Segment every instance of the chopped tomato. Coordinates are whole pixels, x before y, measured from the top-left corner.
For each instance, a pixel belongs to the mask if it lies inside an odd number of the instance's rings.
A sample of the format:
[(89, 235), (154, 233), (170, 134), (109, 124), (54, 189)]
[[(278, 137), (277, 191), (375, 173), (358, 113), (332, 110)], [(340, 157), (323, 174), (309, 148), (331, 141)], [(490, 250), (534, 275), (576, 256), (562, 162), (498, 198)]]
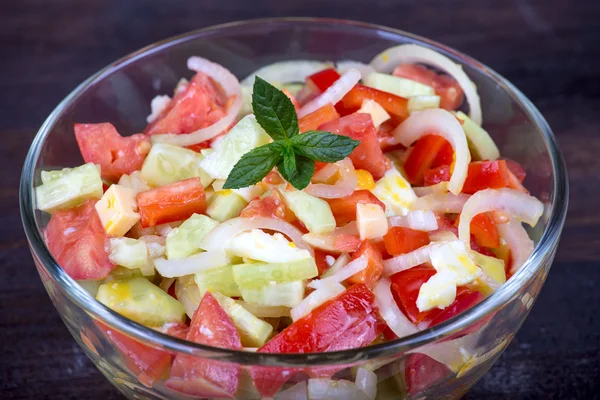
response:
[(138, 193), (137, 200), (142, 227), (149, 227), (170, 222), (184, 220), (188, 218), (195, 213), (204, 213), (206, 209), (206, 202), (204, 190), (199, 178), (190, 178), (181, 181), (146, 191)]
[[(163, 327), (163, 331), (168, 335), (176, 337), (180, 339), (185, 340), (186, 339), (190, 329), (187, 324), (180, 322), (176, 322), (178, 323), (167, 324), (167, 326)], [(171, 289), (175, 285), (171, 285), (169, 289), (169, 293), (170, 295)]]
[(318, 72), (307, 77), (307, 84), (316, 91), (321, 93), (328, 89), (336, 81), (340, 78), (340, 74), (333, 68), (329, 68)]
[(263, 198), (257, 198), (250, 201), (240, 214), (240, 217), (248, 218), (257, 217), (263, 217), (276, 218), (284, 220), (286, 219), (286, 207), (277, 199), (272, 196), (267, 196)]
[(365, 113), (359, 113), (343, 117), (320, 126), (319, 130), (327, 131), (336, 134), (350, 137), (361, 142), (360, 144), (349, 156), (356, 169), (363, 169), (369, 171), (375, 180), (380, 179), (389, 167), (387, 158), (383, 154), (378, 141), (376, 132), (370, 115)]
[(419, 291), (423, 283), (427, 282), (432, 276), (436, 274), (436, 270), (433, 267), (425, 265), (421, 265), (396, 273), (390, 277), (392, 291), (398, 305), (404, 312), (411, 322), (417, 324), (427, 317), (431, 311), (422, 312), (417, 308), (416, 301), (418, 297)]
[(195, 144), (187, 146), (185, 147), (187, 148), (194, 151), (199, 153), (201, 150), (205, 149), (210, 148), (210, 140), (209, 140)]
[(326, 260), (328, 253), (325, 252), (317, 249), (314, 250), (314, 255), (315, 261), (318, 271), (319, 276), (328, 269), (330, 268)]
[(311, 113), (304, 116), (299, 119), (299, 129), (301, 133), (306, 132), (312, 130), (317, 130), (321, 125), (334, 120), (340, 118), (340, 116), (333, 105), (329, 102), (328, 104), (318, 109)]
[(505, 162), (507, 167), (512, 174), (518, 181), (520, 183), (522, 183), (526, 177), (526, 173), (522, 165), (515, 161), (508, 159), (504, 159)]
[(108, 258), (107, 249), (108, 239), (94, 206), (97, 200), (89, 200), (79, 206), (74, 208), (56, 211), (52, 215), (45, 231), (46, 242), (49, 250), (58, 263), (71, 278), (80, 280), (89, 279), (103, 279), (116, 267)]
[(408, 394), (413, 394), (420, 393), (434, 385), (449, 376), (451, 372), (446, 365), (439, 362), (424, 354), (418, 353), (413, 353), (407, 356), (405, 363), (405, 377), (406, 387)]
[(469, 164), (467, 177), (463, 186), (463, 193), (472, 194), (480, 190), (491, 188), (495, 189), (508, 187), (510, 182), (509, 171), (505, 160), (498, 160), (494, 161), (483, 161), (473, 162)]
[[(240, 371), (237, 366), (230, 363), (215, 361), (187, 355), (180, 354), (175, 357), (169, 377), (165, 384), (169, 388), (192, 396), (209, 397), (233, 397), (237, 391)], [(187, 337), (188, 341), (215, 347), (227, 349), (241, 350), (242, 347), (239, 334), (231, 319), (210, 292), (206, 292), (193, 316)]]
[(448, 158), (448, 154), (451, 154), (450, 159), (453, 157), (453, 151), (451, 145), (442, 137), (438, 135), (432, 134), (420, 138), (414, 145), (412, 150), (404, 163), (404, 168), (408, 181), (414, 185), (418, 185), (423, 184), (424, 174), (427, 169), (438, 167), (438, 163), (446, 162)]
[(339, 234), (335, 236), (334, 246), (338, 251), (343, 252), (353, 252), (357, 250), (361, 244), (361, 240), (357, 237), (353, 235), (347, 234)]
[(431, 186), (437, 184), (441, 182), (447, 182), (451, 179), (450, 166), (448, 165), (443, 165), (437, 168), (429, 169), (425, 170), (424, 175), (424, 186)]
[(136, 134), (126, 137), (121, 136), (113, 125), (109, 123), (100, 123), (96, 124), (75, 124), (74, 129), (77, 142), (85, 162), (99, 164), (102, 178), (107, 180), (116, 182), (124, 174), (128, 174), (136, 170), (141, 169), (143, 162), (151, 147), (149, 139), (143, 134)]
[(213, 124), (225, 116), (228, 100), (220, 87), (213, 82), (211, 78), (206, 75), (198, 72), (191, 81), (180, 92), (175, 95), (171, 101), (155, 120), (146, 127), (145, 132), (149, 135), (169, 133), (180, 134), (190, 133)]
[(368, 263), (366, 268), (347, 279), (347, 282), (351, 284), (363, 283), (372, 289), (381, 276), (383, 269), (383, 264), (381, 252), (377, 248), (377, 247), (368, 240), (363, 240), (359, 248), (352, 256), (351, 261), (355, 260), (359, 258), (363, 255), (367, 257)]
[(485, 213), (481, 213), (472, 218), (470, 228), (471, 233), (479, 246), (490, 248), (498, 248), (500, 245), (500, 240), (498, 231), (496, 226), (492, 219)]
[(298, 102), (294, 96), (289, 90), (285, 89), (282, 90), (282, 91), (290, 100), (294, 106), (295, 110), (298, 111), (300, 107), (299, 103)]
[(137, 375), (139, 381), (147, 387), (152, 387), (153, 383), (164, 376), (170, 365), (172, 356), (165, 351), (153, 348), (123, 334), (97, 321), (96, 322), (99, 328), (104, 331), (108, 338), (114, 343), (116, 347), (124, 356), (128, 360), (127, 364), (130, 370)]
[(392, 151), (398, 149), (404, 149), (404, 146), (396, 142), (396, 140), (393, 133), (398, 124), (391, 120), (389, 120), (381, 124), (378, 131), (378, 138), (379, 144), (383, 152)]
[(462, 313), (482, 301), (484, 297), (480, 292), (471, 290), (464, 288), (459, 288), (457, 294), (455, 301), (449, 306), (437, 313), (428, 326), (431, 327), (439, 324), (453, 317)]
[(389, 229), (383, 239), (386, 250), (390, 255), (395, 256), (411, 252), (430, 243), (429, 234), (425, 232), (403, 227), (398, 227), (394, 226)]
[(380, 201), (375, 195), (368, 190), (357, 190), (345, 197), (330, 199), (325, 199), (329, 204), (338, 226), (342, 226), (352, 221), (356, 220), (356, 204), (379, 204), (385, 211), (385, 204)]
[(413, 80), (429, 86), (433, 87), (437, 95), (440, 96), (440, 107), (447, 110), (455, 110), (459, 108), (463, 101), (464, 97), (464, 93), (461, 87), (455, 79), (448, 75), (438, 74), (434, 71), (422, 66), (414, 64), (402, 64), (394, 68), (393, 75)]
[(408, 100), (398, 96), (382, 91), (359, 84), (356, 84), (341, 100), (336, 107), (342, 115), (346, 115), (357, 110), (361, 107), (364, 100), (373, 100), (380, 104), (391, 116), (398, 120), (405, 120), (408, 116)]
[[(375, 338), (383, 329), (383, 324), (371, 324), (367, 335), (362, 328), (352, 329), (366, 320), (371, 320), (370, 316), (376, 317), (376, 310), (373, 305), (375, 295), (363, 284), (357, 284), (313, 310), (310, 314), (296, 321), (260, 348), (258, 353), (308, 353), (323, 352), (331, 347), (340, 348), (347, 346), (358, 347), (370, 344), (363, 338), (370, 337)], [(279, 368), (254, 367), (252, 373), (256, 387), (261, 395), (271, 397), (285, 383), (292, 371)], [(353, 336), (356, 332), (362, 336), (357, 337)]]

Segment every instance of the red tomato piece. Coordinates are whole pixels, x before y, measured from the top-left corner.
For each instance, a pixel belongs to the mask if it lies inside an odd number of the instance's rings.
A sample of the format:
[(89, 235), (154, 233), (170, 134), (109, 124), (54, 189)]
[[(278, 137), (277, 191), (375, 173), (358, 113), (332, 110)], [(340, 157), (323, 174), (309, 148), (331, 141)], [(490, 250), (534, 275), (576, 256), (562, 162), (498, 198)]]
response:
[(413, 394), (420, 393), (446, 378), (451, 372), (446, 365), (443, 364), (424, 354), (418, 353), (413, 353), (408, 356), (405, 362), (405, 377), (406, 387), (409, 394)]
[(395, 121), (390, 120), (381, 124), (378, 131), (378, 138), (379, 144), (383, 152), (392, 151), (398, 149), (404, 149), (404, 146), (396, 142), (393, 132), (398, 125)]
[(447, 146), (450, 146), (450, 151), (453, 151), (451, 146), (442, 136), (431, 134), (422, 137), (415, 143), (411, 151), (404, 164), (404, 168), (407, 179), (412, 185), (418, 185), (423, 184), (424, 174), (427, 169), (437, 167), (436, 163), (444, 161), (447, 156), (448, 150)]
[(363, 283), (372, 289), (381, 276), (383, 269), (383, 262), (381, 253), (375, 245), (368, 240), (363, 240), (359, 248), (352, 256), (351, 261), (355, 260), (364, 255), (369, 260), (366, 268), (347, 279), (347, 283), (354, 284)]
[(45, 231), (46, 242), (49, 250), (61, 267), (74, 279), (103, 279), (116, 267), (108, 258), (107, 250), (108, 244), (108, 239), (94, 206), (97, 200), (89, 200), (79, 206), (72, 209), (60, 210), (53, 213)]
[[(240, 371), (237, 366), (221, 362), (204, 359), (181, 354), (176, 356), (168, 379), (164, 384), (169, 388), (192, 396), (209, 397), (233, 397), (237, 391)], [(210, 346), (227, 349), (241, 350), (242, 346), (238, 332), (231, 319), (212, 295), (208, 291), (204, 296), (198, 308), (194, 313), (186, 340)]]
[(373, 194), (368, 190), (357, 190), (348, 196), (334, 199), (325, 199), (329, 204), (335, 218), (338, 226), (342, 226), (352, 221), (356, 220), (356, 204), (379, 204), (385, 211), (385, 205)]
[(512, 174), (518, 181), (520, 183), (522, 183), (526, 177), (526, 173), (522, 165), (515, 161), (508, 159), (504, 159), (505, 162), (507, 167)]
[(175, 95), (171, 101), (155, 120), (146, 127), (145, 132), (149, 135), (169, 133), (182, 134), (190, 133), (213, 124), (225, 116), (228, 100), (220, 87), (213, 82), (211, 78), (206, 75), (198, 72), (191, 81), (180, 91)]
[[(188, 325), (181, 322), (166, 324), (162, 329), (165, 334), (176, 337), (183, 340), (186, 340), (188, 334), (190, 329)], [(171, 289), (175, 285), (171, 285), (169, 291), (170, 293)]]
[(267, 196), (263, 198), (256, 198), (250, 201), (240, 214), (240, 217), (248, 218), (257, 217), (267, 217), (272, 218), (285, 219), (285, 207), (276, 199), (272, 196)]
[(417, 324), (423, 320), (433, 311), (435, 312), (438, 309), (422, 312), (417, 308), (416, 301), (418, 297), (419, 291), (423, 283), (427, 282), (432, 276), (436, 274), (436, 270), (433, 267), (425, 265), (421, 265), (396, 273), (390, 277), (392, 291), (399, 307), (403, 310), (406, 315), (413, 323)]
[(462, 313), (482, 301), (484, 297), (480, 292), (471, 290), (464, 288), (459, 288), (455, 301), (449, 306), (437, 313), (428, 326), (431, 327), (439, 324), (453, 317)]
[(299, 129), (301, 133), (306, 132), (312, 130), (316, 130), (323, 124), (339, 119), (340, 117), (334, 106), (330, 104), (330, 103), (300, 118), (298, 122), (299, 124)]
[(399, 120), (405, 120), (408, 116), (408, 100), (398, 96), (382, 91), (359, 84), (356, 84), (341, 100), (336, 107), (342, 115), (346, 115), (357, 110), (361, 107), (364, 100), (373, 100), (380, 104), (391, 116)]
[(318, 272), (319, 276), (328, 269), (331, 267), (327, 264), (326, 257), (329, 254), (321, 250), (315, 249), (314, 252), (314, 256), (316, 265), (318, 269)]
[(500, 240), (498, 231), (496, 225), (486, 213), (482, 213), (475, 216), (471, 221), (470, 227), (471, 233), (474, 237), (478, 245), (487, 248), (498, 248), (500, 245)]
[(430, 243), (429, 234), (425, 232), (403, 227), (397, 227), (395, 226), (390, 228), (383, 238), (386, 250), (390, 255), (395, 256), (411, 252)]
[[(336, 297), (318, 307), (306, 316), (296, 321), (260, 348), (258, 353), (308, 353), (323, 352), (331, 346), (341, 346), (345, 343), (355, 343), (355, 347), (363, 345), (360, 337), (351, 337), (351, 333), (365, 333), (360, 329), (352, 330), (363, 321), (370, 318), (369, 316), (376, 313), (376, 309), (373, 304), (375, 295), (363, 284), (358, 284), (351, 287)], [(272, 397), (288, 378), (295, 369), (284, 370), (280, 368), (256, 367), (251, 370), (257, 390), (264, 396)], [(372, 324), (372, 329), (376, 332), (379, 328), (379, 324)], [(341, 339), (345, 342), (335, 342)]]
[(440, 107), (447, 110), (455, 110), (459, 108), (463, 101), (464, 97), (464, 92), (456, 80), (448, 75), (437, 74), (436, 72), (422, 66), (414, 64), (401, 64), (394, 69), (393, 75), (413, 80), (429, 86), (433, 87), (437, 95), (440, 96)]
[(472, 194), (480, 190), (491, 188), (495, 189), (508, 187), (510, 183), (509, 170), (505, 160), (498, 160), (494, 161), (483, 161), (473, 162), (469, 164), (467, 177), (463, 186), (463, 193)]
[(334, 243), (334, 247), (340, 252), (354, 252), (358, 249), (361, 244), (361, 240), (357, 237), (353, 235), (345, 234), (338, 234), (335, 238)]
[(332, 85), (340, 78), (340, 74), (333, 68), (329, 68), (318, 72), (307, 77), (307, 84), (316, 91), (321, 93), (328, 89)]
[(369, 171), (375, 180), (380, 179), (389, 167), (387, 158), (383, 154), (378, 141), (376, 132), (370, 115), (365, 113), (359, 113), (343, 117), (320, 126), (319, 129), (352, 138), (361, 142), (360, 144), (349, 156), (355, 168)]
[(127, 364), (130, 370), (137, 375), (139, 381), (147, 387), (152, 387), (153, 383), (164, 376), (170, 365), (172, 356), (165, 351), (153, 348), (127, 336), (101, 323), (96, 321), (99, 328), (105, 332), (107, 336), (115, 345), (128, 361)]
[(290, 100), (294, 106), (295, 110), (298, 111), (300, 107), (299, 103), (298, 102), (294, 96), (289, 90), (285, 89), (282, 90), (282, 91)]
[(425, 170), (424, 175), (424, 186), (431, 186), (437, 184), (441, 182), (445, 182), (449, 181), (451, 176), (450, 169), (450, 165), (444, 165), (439, 167)]
[(149, 139), (143, 134), (136, 134), (126, 137), (121, 136), (113, 125), (109, 123), (100, 123), (96, 124), (75, 124), (74, 129), (76, 140), (83, 158), (86, 163), (94, 163), (100, 165), (102, 179), (116, 182), (124, 174), (128, 174), (136, 170), (141, 169), (143, 162), (151, 147)]
[(138, 193), (137, 198), (141, 224), (144, 228), (166, 223), (183, 220), (188, 218), (195, 213), (204, 213), (206, 209), (206, 202), (204, 190), (199, 178), (190, 178), (181, 181), (146, 191)]

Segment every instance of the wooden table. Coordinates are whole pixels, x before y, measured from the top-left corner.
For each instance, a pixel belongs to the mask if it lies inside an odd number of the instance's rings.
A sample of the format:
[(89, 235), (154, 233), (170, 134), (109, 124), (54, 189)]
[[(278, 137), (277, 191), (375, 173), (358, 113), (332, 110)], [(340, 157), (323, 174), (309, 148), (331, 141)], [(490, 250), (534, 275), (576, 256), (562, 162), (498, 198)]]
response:
[(290, 1), (278, 0), (129, 1), (125, 0), (84, 1), (68, 0), (3, 0), (0, 5), (0, 264), (0, 398), (61, 399), (119, 399), (117, 392), (96, 370), (70, 336), (50, 302), (35, 271), (21, 225), (18, 209), (18, 183), (24, 156), (40, 124), (59, 101), (82, 80), (111, 61), (149, 43), (193, 29), (227, 21), (270, 16), (318, 16), (355, 19), (391, 26), (432, 38), (475, 57), (508, 78), (538, 106), (557, 135), (569, 167), (571, 183), (571, 208), (556, 261), (537, 304), (514, 341), (498, 362), (466, 397), (491, 399), (514, 398), (592, 398), (598, 396), (600, 369), (600, 282), (600, 218), (598, 213), (600, 188), (600, 132), (600, 2), (593, 0), (564, 1), (552, 0), (399, 1), (319, 0)]

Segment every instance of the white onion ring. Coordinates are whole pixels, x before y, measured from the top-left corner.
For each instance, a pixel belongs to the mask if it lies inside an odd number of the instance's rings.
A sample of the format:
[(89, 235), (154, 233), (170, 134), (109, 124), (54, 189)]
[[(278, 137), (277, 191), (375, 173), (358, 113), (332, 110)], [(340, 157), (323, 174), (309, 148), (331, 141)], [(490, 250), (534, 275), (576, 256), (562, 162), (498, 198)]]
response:
[(435, 214), (429, 210), (415, 210), (413, 211), (409, 211), (405, 216), (396, 216), (388, 217), (388, 222), (390, 227), (395, 226), (408, 228), (423, 231), (433, 231), (438, 229), (438, 223)]
[(313, 257), (314, 253), (312, 248), (306, 244), (302, 238), (302, 234), (296, 227), (285, 221), (276, 218), (262, 217), (247, 218), (239, 217), (221, 223), (208, 233), (203, 239), (200, 247), (210, 251), (217, 251), (223, 249), (231, 238), (242, 232), (254, 229), (266, 229), (280, 232), (290, 238), (296, 245), (299, 248), (308, 250)]
[(357, 388), (365, 393), (370, 399), (375, 400), (377, 393), (377, 384), (378, 380), (377, 376), (374, 372), (362, 367), (359, 367), (357, 373), (356, 372), (355, 384)]
[(275, 396), (275, 400), (309, 400), (308, 395), (307, 381), (302, 381), (289, 388), (279, 392)]
[(419, 198), (411, 204), (411, 208), (418, 210), (428, 210), (437, 213), (460, 213), (462, 210), (465, 204), (471, 196), (464, 194), (455, 195), (451, 193), (438, 193), (436, 194), (430, 194)]
[(175, 293), (177, 298), (184, 306), (187, 315), (192, 318), (194, 313), (198, 307), (201, 301), (202, 297), (198, 287), (194, 280), (194, 277), (192, 275), (183, 277), (177, 279), (175, 283)]
[(529, 237), (521, 222), (511, 217), (508, 222), (496, 225), (500, 235), (504, 240), (510, 249), (512, 259), (511, 274), (515, 273), (522, 267), (533, 252), (534, 248), (534, 242)]
[(400, 338), (416, 333), (418, 329), (402, 312), (395, 301), (391, 292), (391, 282), (386, 278), (381, 278), (377, 283), (373, 291), (375, 296), (375, 302), (379, 310), (380, 315), (385, 321), (390, 329)]
[(304, 82), (308, 76), (328, 68), (332, 67), (332, 63), (312, 60), (290, 60), (273, 63), (260, 68), (243, 79), (241, 83), (244, 86), (253, 86), (256, 75), (273, 84), (277, 83), (282, 84), (295, 83)]
[(298, 112), (298, 118), (300, 118), (315, 111), (320, 108), (330, 103), (334, 105), (340, 101), (361, 79), (361, 74), (357, 69), (352, 68), (345, 73), (324, 92), (321, 95), (305, 104)]
[(335, 283), (321, 286), (303, 299), (299, 304), (292, 308), (290, 312), (292, 319), (294, 322), (310, 313), (314, 309), (340, 294), (347, 289), (340, 283)]
[(151, 113), (146, 119), (147, 123), (151, 123), (157, 119), (159, 115), (163, 112), (171, 101), (171, 97), (167, 95), (156, 95), (151, 101)]
[(331, 185), (319, 183), (315, 184), (309, 184), (305, 190), (305, 192), (313, 196), (327, 199), (344, 197), (353, 193), (357, 186), (358, 180), (354, 167), (351, 161), (347, 158), (336, 163), (339, 169), (340, 177), (335, 184)]
[(183, 259), (169, 260), (162, 258), (153, 259), (155, 268), (163, 277), (168, 278), (180, 277), (204, 271), (229, 264), (231, 261), (223, 251), (215, 250), (217, 251), (209, 251), (200, 253)]
[(347, 253), (342, 253), (336, 260), (332, 266), (322, 274), (320, 278), (323, 279), (328, 277), (331, 276), (337, 272), (351, 261), (351, 256)]
[(434, 242), (421, 247), (411, 252), (394, 257), (384, 261), (383, 264), (383, 276), (389, 276), (394, 274), (414, 267), (429, 261), (431, 252), (447, 242)]
[(236, 77), (227, 69), (220, 65), (203, 58), (195, 56), (189, 58), (187, 64), (189, 69), (197, 72), (201, 72), (207, 75), (220, 85), (228, 97), (235, 96), (235, 100), (230, 106), (225, 116), (213, 124), (209, 126), (188, 134), (174, 134), (170, 133), (153, 135), (150, 140), (154, 143), (159, 142), (182, 146), (189, 146), (209, 140), (228, 129), (231, 124), (235, 122), (242, 105), (242, 92), (240, 84)]
[(509, 213), (514, 217), (532, 226), (536, 225), (544, 210), (543, 204), (536, 198), (527, 194), (511, 189), (485, 189), (478, 192), (471, 196), (463, 207), (458, 228), (459, 234), (459, 239), (463, 241), (470, 250), (470, 224), (472, 219), (477, 215), (488, 211), (501, 210)]
[(308, 399), (313, 400), (369, 400), (369, 397), (362, 391), (357, 389), (354, 383), (343, 379), (336, 380), (330, 379), (317, 379), (308, 379)]
[(447, 57), (435, 51), (428, 48), (413, 44), (406, 44), (393, 47), (384, 51), (378, 55), (370, 62), (370, 66), (381, 72), (390, 73), (398, 64), (405, 63), (421, 63), (435, 67), (443, 71), (454, 78), (459, 84), (463, 90), (469, 106), (469, 115), (472, 120), (480, 126), (482, 123), (482, 116), (480, 99), (475, 85), (469, 78), (463, 70), (461, 65), (457, 64)]
[(434, 194), (444, 193), (448, 191), (448, 182), (444, 181), (430, 186), (418, 187), (414, 187), (412, 188), (415, 193), (418, 197), (422, 197), (427, 195)]
[(328, 286), (334, 285), (337, 283), (341, 283), (355, 274), (360, 272), (365, 269), (368, 265), (368, 259), (364, 254), (362, 256), (352, 261), (342, 268), (333, 274), (323, 279), (318, 280), (314, 280), (308, 284), (308, 288), (309, 287), (316, 289), (325, 288)]
[(358, 61), (350, 60), (344, 60), (336, 62), (336, 68), (339, 73), (342, 74), (352, 69), (357, 69), (361, 74), (362, 79), (371, 73), (376, 72), (374, 68), (364, 63)]
[(460, 194), (468, 172), (468, 166), (471, 160), (470, 152), (468, 146), (466, 136), (461, 125), (451, 113), (442, 109), (427, 109), (412, 114), (394, 130), (393, 134), (397, 142), (407, 147), (422, 137), (429, 134), (439, 135), (448, 141), (451, 145), (455, 154), (455, 159), (454, 168), (448, 186), (449, 191), (455, 194)]

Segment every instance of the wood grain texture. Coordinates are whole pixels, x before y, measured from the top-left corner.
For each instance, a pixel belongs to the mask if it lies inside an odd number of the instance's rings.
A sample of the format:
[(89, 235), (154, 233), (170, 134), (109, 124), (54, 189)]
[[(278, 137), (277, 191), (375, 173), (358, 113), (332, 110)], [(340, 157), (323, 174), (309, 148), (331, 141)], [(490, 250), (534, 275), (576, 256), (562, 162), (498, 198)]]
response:
[(0, 167), (0, 267), (3, 273), (0, 282), (0, 399), (114, 399), (121, 398), (82, 353), (65, 328), (46, 295), (31, 260), (18, 213), (18, 182), (24, 156), (37, 129), (54, 106), (83, 79), (113, 60), (154, 41), (197, 28), (233, 20), (273, 16), (316, 16), (355, 19), (391, 26), (431, 38), (458, 49), (487, 64), (514, 83), (539, 107), (558, 137), (569, 168), (571, 188), (571, 205), (556, 262), (535, 307), (517, 337), (498, 362), (467, 396), (471, 399), (546, 398), (597, 398), (600, 387), (600, 295), (597, 287), (600, 280), (600, 214), (598, 210), (600, 187), (600, 117), (600, 3), (596, 0), (476, 0), (472, 1), (316, 0), (293, 1), (275, 0), (213, 0), (191, 1), (110, 0), (96, 1), (56, 0), (1, 0), (0, 5)]

